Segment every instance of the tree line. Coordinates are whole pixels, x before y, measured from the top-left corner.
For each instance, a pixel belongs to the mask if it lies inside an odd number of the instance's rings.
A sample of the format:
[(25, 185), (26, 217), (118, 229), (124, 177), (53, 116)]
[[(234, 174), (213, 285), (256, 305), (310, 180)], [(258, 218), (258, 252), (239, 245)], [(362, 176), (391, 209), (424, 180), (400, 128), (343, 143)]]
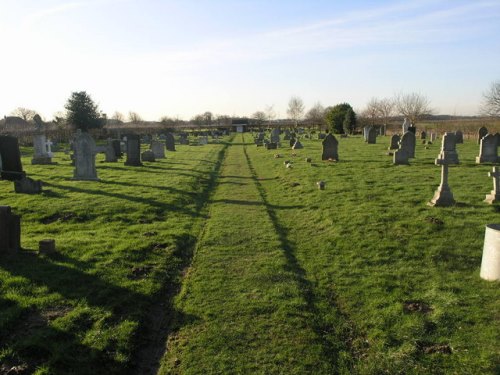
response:
[[(387, 124), (390, 118), (396, 115), (406, 117), (413, 125), (425, 116), (435, 113), (429, 100), (424, 94), (414, 93), (400, 93), (391, 98), (371, 98), (362, 111), (358, 115), (349, 103), (340, 103), (332, 106), (324, 107), (317, 101), (306, 113), (302, 98), (293, 95), (288, 102), (287, 116), (295, 128), (305, 120), (309, 124), (340, 134), (344, 133), (351, 134), (357, 130), (358, 118), (363, 118), (366, 124), (377, 125)], [(71, 94), (64, 107), (66, 111), (55, 114), (53, 122), (63, 125), (70, 125), (85, 132), (89, 129), (102, 127), (111, 120), (116, 123), (122, 123), (127, 119), (121, 112), (115, 112), (110, 119), (101, 111), (89, 94), (84, 91), (79, 91)], [(500, 117), (500, 81), (494, 81), (483, 94), (483, 98), (479, 113), (485, 116)], [(209, 110), (193, 117), (190, 122), (199, 126), (209, 126), (227, 124), (231, 118), (226, 115), (214, 115)], [(261, 126), (272, 123), (276, 119), (276, 114), (273, 104), (253, 113), (252, 118), (257, 125)], [(27, 121), (33, 120), (37, 113), (31, 109), (20, 107), (10, 113)], [(128, 121), (139, 125), (144, 121), (137, 112), (132, 111), (128, 112)], [(159, 120), (163, 125), (173, 126), (181, 120), (164, 116)]]

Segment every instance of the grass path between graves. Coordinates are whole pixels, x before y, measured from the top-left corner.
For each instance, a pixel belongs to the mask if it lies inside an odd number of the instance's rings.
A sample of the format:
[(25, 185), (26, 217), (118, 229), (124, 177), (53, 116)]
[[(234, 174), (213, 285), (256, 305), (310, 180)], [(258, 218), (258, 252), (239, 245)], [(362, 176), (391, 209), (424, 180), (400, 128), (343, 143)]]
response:
[[(310, 288), (288, 242), (285, 232), (277, 220), (274, 209), (267, 201), (246, 154), (245, 144), (233, 143), (228, 150), (222, 168), (218, 186), (210, 203), (209, 218), (196, 248), (193, 262), (176, 302), (177, 318), (177, 327), (169, 338), (166, 355), (159, 373), (254, 373), (315, 374), (336, 372), (339, 358), (347, 359), (343, 345), (328, 343), (323, 338), (316, 317), (317, 313), (311, 303)], [(278, 207), (285, 210), (293, 207)]]

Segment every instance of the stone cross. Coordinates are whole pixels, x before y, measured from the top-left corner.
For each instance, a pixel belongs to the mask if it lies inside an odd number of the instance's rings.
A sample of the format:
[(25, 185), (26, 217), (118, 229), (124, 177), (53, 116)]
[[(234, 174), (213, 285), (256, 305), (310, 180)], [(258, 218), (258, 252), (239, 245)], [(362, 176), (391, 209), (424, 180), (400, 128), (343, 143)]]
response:
[(500, 199), (500, 172), (499, 168), (495, 166), (492, 172), (488, 172), (488, 176), (493, 178), (493, 189), (490, 194), (487, 194), (485, 199), (484, 201), (490, 204), (492, 204), (499, 201)]
[(435, 162), (436, 165), (441, 165), (441, 182), (436, 191), (432, 200), (427, 205), (434, 206), (438, 206), (445, 207), (454, 205), (455, 201), (452, 193), (448, 184), (448, 168), (449, 162), (444, 159), (436, 159)]

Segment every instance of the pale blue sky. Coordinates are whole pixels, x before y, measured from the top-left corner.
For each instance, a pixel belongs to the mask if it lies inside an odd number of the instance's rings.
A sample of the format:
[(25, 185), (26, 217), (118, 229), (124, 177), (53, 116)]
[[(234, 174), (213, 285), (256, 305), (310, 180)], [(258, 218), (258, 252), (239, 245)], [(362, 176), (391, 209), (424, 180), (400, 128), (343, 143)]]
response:
[(347, 101), (357, 110), (362, 110), (371, 97), (390, 97), (399, 92), (418, 92), (427, 96), (439, 114), (477, 114), (482, 94), (493, 80), (500, 80), (500, 1), (423, 0), (419, 1), (322, 1), (178, 0), (90, 0), (72, 1), (50, 0), (0, 0), (0, 117), (20, 106), (35, 109), (47, 120), (63, 108), (72, 91), (87, 91), (106, 113), (135, 111), (148, 120), (156, 120), (165, 115), (187, 119), (205, 111), (221, 114), (247, 116), (272, 104), (280, 117), (285, 117), (288, 100), (293, 95), (302, 97), (307, 109), (319, 101), (324, 107)]

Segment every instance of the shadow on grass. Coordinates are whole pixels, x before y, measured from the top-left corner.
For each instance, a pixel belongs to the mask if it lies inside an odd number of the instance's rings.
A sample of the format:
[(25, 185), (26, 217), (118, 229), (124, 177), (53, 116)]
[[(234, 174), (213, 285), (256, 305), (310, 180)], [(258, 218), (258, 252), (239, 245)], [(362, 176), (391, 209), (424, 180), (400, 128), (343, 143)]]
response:
[[(347, 344), (350, 338), (343, 335), (340, 337), (327, 337), (337, 330), (340, 331), (339, 327), (333, 327), (331, 322), (326, 322), (320, 319), (322, 315), (316, 306), (314, 302), (316, 298), (313, 290), (313, 286), (306, 276), (306, 272), (299, 262), (295, 255), (296, 249), (295, 244), (288, 239), (288, 229), (280, 223), (276, 210), (281, 208), (278, 206), (271, 205), (267, 199), (266, 191), (257, 177), (256, 171), (247, 152), (246, 148), (244, 148), (244, 153), (253, 177), (254, 182), (277, 234), (287, 261), (287, 268), (294, 273), (303, 297), (306, 302), (308, 310), (316, 319), (310, 324), (322, 346), (325, 358), (336, 373), (339, 368), (339, 363), (341, 360), (341, 353), (345, 358), (345, 353), (351, 353), (351, 349)], [(337, 314), (338, 318), (337, 324), (342, 325), (341, 321), (346, 318), (341, 313), (337, 306), (332, 304), (331, 308), (339, 310)], [(350, 362), (352, 360), (344, 358), (342, 365), (347, 365), (346, 360)]]

